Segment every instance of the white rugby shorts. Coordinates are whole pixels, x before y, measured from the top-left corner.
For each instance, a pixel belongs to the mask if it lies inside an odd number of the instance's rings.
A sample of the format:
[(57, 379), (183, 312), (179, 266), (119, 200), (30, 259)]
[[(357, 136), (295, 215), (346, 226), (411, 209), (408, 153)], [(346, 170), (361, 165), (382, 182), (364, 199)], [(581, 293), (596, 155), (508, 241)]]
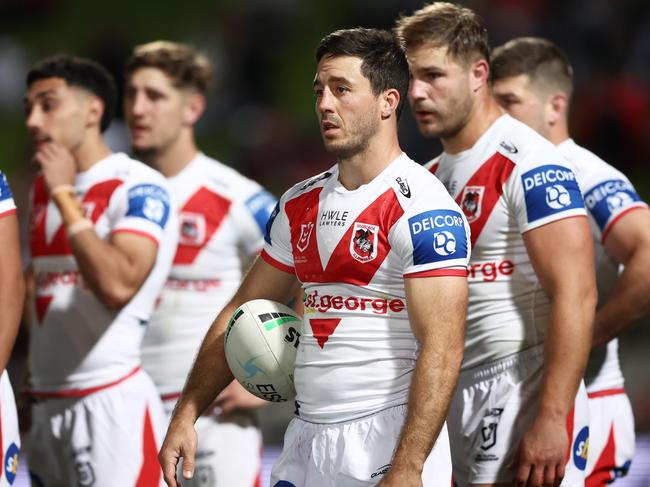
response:
[[(262, 445), (262, 438), (261, 431), (250, 419), (253, 412), (246, 411), (242, 413), (243, 419), (249, 421), (233, 422), (226, 421), (222, 422), (218, 419), (218, 412), (201, 416), (197, 421), (195, 425), (198, 437), (198, 443), (195, 458), (195, 471), (193, 480), (182, 479), (182, 464), (177, 467), (178, 478), (184, 487), (219, 487), (226, 486), (249, 487), (261, 487)], [(178, 396), (173, 397), (165, 397), (163, 404), (169, 420)]]
[[(285, 434), (283, 451), (273, 468), (271, 476), (271, 487), (366, 487), (376, 485), (390, 468), (393, 455), (398, 443), (406, 416), (407, 409), (405, 405), (391, 408), (361, 419), (341, 423), (327, 424), (315, 424), (296, 418), (291, 421)], [(424, 487), (449, 487), (451, 483), (451, 463), (446, 426), (444, 426), (425, 464), (422, 477)]]
[(17, 416), (16, 405), (14, 396), (8, 376), (7, 372), (5, 369), (0, 378), (0, 483), (0, 487), (7, 487), (13, 485), (15, 479), (17, 474), (19, 454), (21, 444)]
[(585, 487), (600, 487), (610, 483), (615, 479), (626, 475), (631, 465), (635, 450), (635, 438), (634, 419), (630, 402), (623, 388), (589, 392), (590, 430), (589, 448)]
[[(61, 391), (56, 393), (48, 393), (46, 398), (36, 396), (37, 401), (32, 408), (32, 426), (27, 447), (29, 468), (33, 487), (116, 487), (152, 487), (163, 486), (162, 475), (157, 456), (166, 426), (165, 416), (160, 398), (152, 381), (143, 371), (136, 369), (125, 377), (113, 383), (90, 390)], [(51, 397), (56, 394), (61, 397)]]
[[(455, 486), (464, 487), (474, 484), (509, 483), (515, 479), (516, 468), (512, 467), (523, 435), (534, 418), (537, 400), (541, 391), (544, 353), (543, 344), (485, 365), (462, 371), (449, 413), (448, 424)], [(586, 389), (582, 383), (573, 408), (567, 420), (567, 430), (572, 438), (567, 456), (566, 473), (561, 486), (574, 487), (584, 483), (589, 433), (589, 418)]]

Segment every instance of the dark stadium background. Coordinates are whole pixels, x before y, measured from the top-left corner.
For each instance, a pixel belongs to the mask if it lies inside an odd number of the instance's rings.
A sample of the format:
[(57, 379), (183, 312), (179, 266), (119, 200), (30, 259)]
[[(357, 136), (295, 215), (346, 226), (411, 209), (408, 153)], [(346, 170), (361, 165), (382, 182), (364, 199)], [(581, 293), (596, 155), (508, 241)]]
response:
[[(199, 143), (204, 152), (232, 165), (278, 194), (295, 182), (327, 168), (333, 161), (322, 149), (313, 110), (312, 82), (314, 71), (313, 49), (321, 36), (340, 27), (391, 27), (399, 12), (411, 12), (424, 4), (414, 0), (236, 0), (175, 2), (119, 0), (92, 2), (85, 0), (0, 0), (0, 168), (8, 174), (23, 221), (28, 187), (35, 168), (30, 162), (31, 147), (24, 127), (23, 101), (25, 72), (34, 60), (60, 51), (94, 58), (106, 65), (122, 85), (121, 68), (133, 45), (161, 38), (192, 43), (205, 51), (216, 65), (215, 82), (210, 94), (208, 110), (197, 127)], [(493, 47), (521, 34), (549, 37), (566, 51), (574, 65), (576, 86), (571, 121), (574, 139), (629, 175), (644, 200), (650, 200), (650, 0), (478, 0), (461, 2), (479, 11), (487, 22)], [(639, 432), (650, 433), (650, 319), (646, 319), (621, 338), (622, 362)], [(420, 163), (437, 154), (440, 145), (421, 139), (407, 110), (400, 125), (403, 149)], [(286, 411), (271, 408), (263, 414), (268, 439), (280, 441), (284, 423), (274, 417), (287, 418)], [(116, 149), (128, 150), (125, 126), (119, 117), (109, 132), (110, 144)], [(25, 352), (24, 338), (18, 342), (12, 370), (16, 376)], [(634, 463), (639, 468), (650, 460), (641, 450)]]

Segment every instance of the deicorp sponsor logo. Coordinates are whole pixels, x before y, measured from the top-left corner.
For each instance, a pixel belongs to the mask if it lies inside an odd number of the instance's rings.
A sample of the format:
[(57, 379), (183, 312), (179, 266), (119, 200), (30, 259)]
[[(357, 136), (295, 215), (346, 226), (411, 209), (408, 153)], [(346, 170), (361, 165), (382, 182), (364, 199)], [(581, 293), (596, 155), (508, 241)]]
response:
[(331, 310), (339, 311), (338, 310), (367, 312), (378, 315), (384, 315), (390, 312), (398, 313), (404, 311), (406, 307), (405, 302), (400, 299), (393, 299), (364, 297), (333, 295), (320, 295), (317, 290), (312, 293), (309, 293), (306, 298), (304, 304), (307, 313), (312, 312), (327, 312)]
[(546, 165), (532, 169), (521, 176), (523, 185), (528, 219), (529, 223), (567, 210), (580, 208), (584, 206), (579, 187), (574, 174), (569, 168), (557, 165)]
[(5, 453), (4, 467), (4, 471), (6, 478), (7, 482), (12, 485), (16, 477), (18, 468), (19, 460), (19, 448), (15, 443), (11, 443)]
[(585, 195), (585, 205), (592, 214), (601, 230), (605, 228), (612, 215), (624, 209), (641, 201), (633, 186), (628, 182), (624, 180), (609, 180), (601, 183), (588, 191)]
[(459, 212), (451, 210), (431, 210), (409, 218), (408, 222), (413, 248), (413, 259), (415, 265), (431, 263), (455, 259), (463, 259), (467, 257), (467, 237), (464, 220)]

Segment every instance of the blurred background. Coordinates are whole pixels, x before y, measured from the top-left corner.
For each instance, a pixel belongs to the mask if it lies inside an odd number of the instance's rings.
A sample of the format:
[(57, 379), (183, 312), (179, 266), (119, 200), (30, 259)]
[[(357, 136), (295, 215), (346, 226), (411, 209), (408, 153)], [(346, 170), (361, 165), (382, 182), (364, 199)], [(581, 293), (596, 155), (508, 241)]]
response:
[[(329, 167), (334, 162), (322, 149), (313, 106), (312, 83), (315, 67), (313, 51), (321, 37), (334, 29), (357, 26), (391, 28), (399, 13), (409, 13), (423, 5), (422, 0), (235, 0), (176, 2), (119, 0), (103, 3), (74, 0), (0, 0), (0, 168), (7, 174), (15, 194), (21, 219), (25, 219), (26, 198), (35, 167), (30, 162), (31, 148), (24, 126), (23, 100), (25, 74), (33, 61), (60, 51), (93, 58), (107, 66), (122, 86), (122, 66), (134, 45), (162, 38), (195, 44), (209, 56), (215, 65), (215, 83), (209, 95), (208, 109), (197, 127), (199, 145), (206, 153), (237, 168), (278, 195), (294, 183)], [(643, 199), (650, 201), (650, 0), (477, 0), (460, 2), (477, 10), (486, 19), (493, 47), (520, 35), (538, 35), (550, 38), (566, 51), (574, 66), (576, 88), (570, 120), (574, 139), (629, 175)], [(650, 432), (650, 320), (646, 319), (621, 338), (622, 364), (640, 432)], [(404, 114), (400, 130), (403, 149), (421, 164), (436, 155), (441, 147), (435, 142), (421, 138), (409, 113)], [(263, 413), (267, 440), (279, 443), (289, 411), (272, 407)], [(128, 137), (120, 114), (107, 135), (113, 149), (128, 151)], [(14, 366), (18, 366), (26, 344), (18, 342)]]

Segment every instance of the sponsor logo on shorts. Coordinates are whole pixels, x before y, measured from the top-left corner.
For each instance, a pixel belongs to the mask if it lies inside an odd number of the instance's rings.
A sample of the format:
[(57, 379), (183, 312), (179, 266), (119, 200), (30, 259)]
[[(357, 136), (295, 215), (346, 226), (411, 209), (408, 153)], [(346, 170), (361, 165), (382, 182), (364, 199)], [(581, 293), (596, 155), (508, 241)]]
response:
[(484, 186), (467, 186), (463, 188), (461, 200), (461, 207), (467, 219), (470, 223), (478, 219), (481, 215), (481, 211), (483, 196), (485, 190)]
[(75, 464), (75, 468), (79, 487), (92, 487), (96, 483), (96, 478), (93, 467), (90, 461), (80, 461)]
[(497, 439), (497, 428), (500, 417), (503, 412), (503, 408), (491, 408), (486, 411), (482, 427), (481, 429), (482, 443), (480, 447), (483, 451), (490, 449), (496, 445)]
[(12, 485), (15, 480), (17, 473), (19, 461), (19, 448), (15, 443), (11, 443), (5, 452), (4, 469), (5, 476), (9, 484)]
[(584, 206), (581, 193), (575, 175), (572, 170), (566, 167), (557, 165), (545, 165), (532, 169), (521, 176), (523, 185), (528, 219), (529, 223), (567, 210), (580, 208)]
[(457, 211), (449, 210), (431, 210), (409, 218), (408, 222), (413, 248), (413, 260), (415, 265), (439, 262), (454, 259), (465, 259), (467, 255), (467, 235), (463, 217)]
[(366, 263), (375, 259), (377, 255), (377, 242), (379, 230), (378, 226), (355, 221), (350, 243), (350, 255), (356, 260), (362, 263)]
[(376, 471), (371, 474), (370, 478), (373, 479), (377, 477), (385, 474), (390, 470), (391, 464), (389, 463), (378, 468)]
[(323, 313), (334, 310), (369, 312), (376, 315), (385, 315), (390, 312), (399, 313), (406, 309), (406, 305), (404, 301), (398, 298), (393, 299), (366, 297), (331, 295), (320, 295), (318, 291), (314, 291), (306, 296), (304, 304), (306, 313), (322, 312)]
[(194, 484), (198, 487), (212, 487), (216, 486), (216, 477), (214, 469), (212, 465), (207, 465), (196, 465), (194, 476)]
[(586, 467), (589, 445), (589, 428), (590, 427), (586, 426), (581, 429), (576, 438), (573, 445), (573, 459), (574, 463), (578, 469), (584, 471)]

